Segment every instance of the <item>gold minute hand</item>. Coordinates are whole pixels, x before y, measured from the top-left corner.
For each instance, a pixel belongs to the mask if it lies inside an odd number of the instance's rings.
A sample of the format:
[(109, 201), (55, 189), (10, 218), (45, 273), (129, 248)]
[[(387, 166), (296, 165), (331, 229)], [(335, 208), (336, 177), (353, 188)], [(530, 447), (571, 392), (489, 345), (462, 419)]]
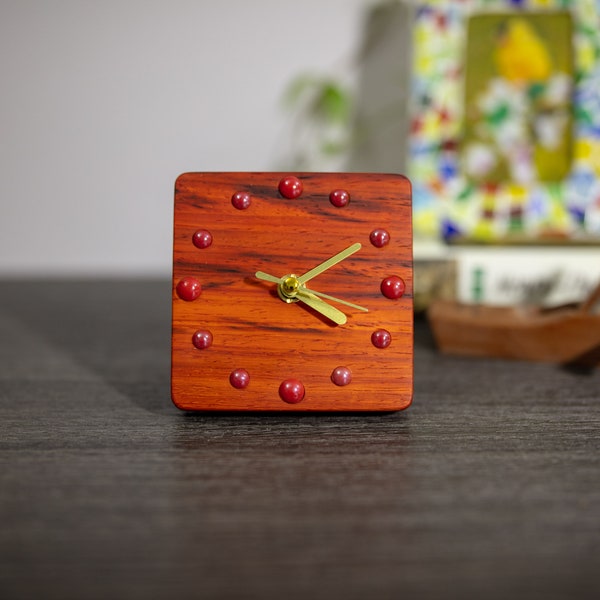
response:
[(298, 277), (298, 281), (301, 285), (342, 261), (359, 250), (363, 246), (359, 243), (355, 243), (330, 258), (307, 272), (303, 275)]

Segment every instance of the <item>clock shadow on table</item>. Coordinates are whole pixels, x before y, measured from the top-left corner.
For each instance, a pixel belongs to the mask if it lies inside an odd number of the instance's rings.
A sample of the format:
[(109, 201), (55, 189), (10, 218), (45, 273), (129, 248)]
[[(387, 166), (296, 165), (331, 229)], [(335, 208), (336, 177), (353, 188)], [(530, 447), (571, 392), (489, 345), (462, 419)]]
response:
[(242, 449), (257, 449), (263, 457), (274, 451), (278, 456), (282, 451), (296, 453), (300, 450), (305, 458), (318, 455), (323, 451), (333, 451), (351, 461), (353, 457), (362, 459), (366, 448), (370, 454), (378, 452), (377, 448), (381, 448), (381, 455), (399, 454), (410, 446), (412, 439), (410, 416), (406, 411), (394, 412), (220, 412), (185, 412), (172, 432), (171, 443), (175, 449), (186, 451), (205, 451), (207, 445), (214, 449), (216, 444), (221, 450), (230, 448), (237, 453)]
[(396, 417), (403, 419), (406, 415), (405, 411), (325, 411), (297, 409), (299, 410), (277, 411), (183, 411), (182, 414), (185, 419), (192, 421), (195, 419), (200, 420), (207, 418), (226, 418), (230, 420), (233, 418), (260, 418), (267, 417), (273, 420), (279, 419), (290, 420), (330, 417), (341, 417), (348, 421), (355, 419), (382, 419)]

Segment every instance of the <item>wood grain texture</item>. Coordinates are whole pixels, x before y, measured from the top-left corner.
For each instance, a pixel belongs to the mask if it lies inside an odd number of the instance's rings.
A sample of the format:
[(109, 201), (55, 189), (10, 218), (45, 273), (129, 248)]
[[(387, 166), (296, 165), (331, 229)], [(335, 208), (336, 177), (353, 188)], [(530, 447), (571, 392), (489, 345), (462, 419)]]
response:
[(415, 401), (409, 410), (389, 414), (183, 413), (169, 399), (171, 281), (139, 281), (0, 281), (0, 598), (8, 600), (184, 599), (329, 600), (385, 599), (594, 600), (600, 597), (598, 566), (600, 493), (600, 369), (586, 376), (546, 364), (443, 356), (436, 351), (425, 321), (415, 323)]
[[(176, 181), (174, 229), (172, 329), (172, 394), (175, 404), (185, 410), (344, 411), (399, 410), (409, 405), (412, 397), (413, 348), (411, 195), (409, 182), (400, 175), (297, 173), (305, 189), (299, 199), (282, 199), (277, 185), (285, 173), (186, 173)], [(349, 322), (338, 327), (302, 303), (285, 304), (276, 294), (276, 285), (255, 279), (254, 274), (258, 269), (279, 277), (292, 273), (300, 275), (357, 241), (363, 245), (360, 251), (312, 280), (310, 287), (368, 308), (368, 314), (344, 308)], [(304, 400), (296, 405), (283, 402), (277, 393), (282, 380), (299, 379), (307, 389)], [(399, 300), (388, 300), (380, 291), (381, 280), (393, 274), (403, 278), (407, 288)], [(184, 277), (195, 277), (202, 285), (201, 297), (191, 302), (180, 299), (175, 288)], [(199, 350), (190, 342), (197, 329), (211, 330), (214, 342), (209, 349)], [(241, 391), (228, 383), (231, 371), (244, 368), (250, 375), (250, 385)], [(352, 384), (342, 387), (332, 384), (331, 373), (340, 365), (352, 371)], [(386, 350), (373, 347), (371, 334), (382, 327), (392, 334), (392, 342)], [(390, 243), (380, 249), (371, 244), (368, 237), (375, 228), (385, 228), (390, 233)], [(351, 202), (340, 209), (329, 203), (329, 192), (339, 188), (349, 191)], [(191, 241), (197, 229), (210, 230), (214, 241), (207, 249), (198, 249)], [(233, 208), (231, 198), (236, 192), (248, 192), (252, 203), (246, 211)]]
[(471, 356), (484, 356), (586, 366), (593, 364), (600, 367), (600, 314), (594, 314), (578, 307), (561, 307), (551, 310), (532, 307), (505, 307), (463, 304), (447, 300), (434, 300), (429, 308), (428, 314), (438, 346), (444, 353)]

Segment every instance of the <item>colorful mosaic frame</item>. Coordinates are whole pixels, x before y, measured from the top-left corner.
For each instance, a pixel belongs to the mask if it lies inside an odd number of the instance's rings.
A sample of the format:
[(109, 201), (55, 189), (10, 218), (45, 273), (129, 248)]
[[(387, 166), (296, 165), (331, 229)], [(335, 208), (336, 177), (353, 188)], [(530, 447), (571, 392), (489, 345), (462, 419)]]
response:
[[(457, 242), (537, 243), (541, 241), (600, 242), (600, 0), (434, 0), (419, 4), (415, 17), (411, 123), (408, 172), (413, 184), (414, 220), (415, 236)], [(473, 178), (466, 167), (464, 149), (467, 118), (465, 114), (465, 58), (470, 17), (497, 14), (526, 17), (536, 14), (555, 14), (561, 11), (570, 14), (572, 25), (572, 84), (569, 96), (570, 162), (555, 182), (549, 176), (495, 178)]]

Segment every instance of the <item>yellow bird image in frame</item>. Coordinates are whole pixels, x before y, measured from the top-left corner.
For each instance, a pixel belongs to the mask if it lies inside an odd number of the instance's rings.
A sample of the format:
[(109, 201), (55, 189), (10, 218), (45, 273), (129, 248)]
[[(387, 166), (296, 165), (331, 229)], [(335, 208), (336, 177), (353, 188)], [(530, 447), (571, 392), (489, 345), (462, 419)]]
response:
[(551, 75), (554, 69), (550, 54), (544, 42), (529, 22), (518, 17), (505, 20), (499, 27), (494, 54), (494, 59), (498, 72), (501, 76), (514, 83), (528, 83), (547, 80)]

